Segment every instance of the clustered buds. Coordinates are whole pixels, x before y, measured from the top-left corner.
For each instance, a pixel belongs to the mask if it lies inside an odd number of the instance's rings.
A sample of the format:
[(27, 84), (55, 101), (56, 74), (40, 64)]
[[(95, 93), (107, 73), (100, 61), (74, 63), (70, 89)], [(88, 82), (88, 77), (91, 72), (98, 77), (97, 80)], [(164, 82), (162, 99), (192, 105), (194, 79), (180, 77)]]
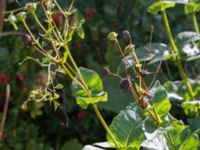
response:
[(21, 12), (18, 14), (17, 15), (18, 20), (23, 21), (25, 21), (26, 17), (26, 12)]
[(118, 35), (116, 32), (110, 32), (108, 35), (108, 40), (112, 42), (116, 40)]
[(130, 40), (131, 38), (130, 32), (127, 30), (125, 30), (125, 32), (124, 30), (122, 34), (124, 39), (126, 40)]
[(25, 10), (29, 13), (34, 13), (37, 8), (37, 4), (32, 2), (28, 3), (25, 5)]
[(128, 90), (130, 88), (131, 84), (131, 83), (130, 79), (126, 78), (124, 80), (123, 78), (120, 82), (120, 88), (123, 90)]

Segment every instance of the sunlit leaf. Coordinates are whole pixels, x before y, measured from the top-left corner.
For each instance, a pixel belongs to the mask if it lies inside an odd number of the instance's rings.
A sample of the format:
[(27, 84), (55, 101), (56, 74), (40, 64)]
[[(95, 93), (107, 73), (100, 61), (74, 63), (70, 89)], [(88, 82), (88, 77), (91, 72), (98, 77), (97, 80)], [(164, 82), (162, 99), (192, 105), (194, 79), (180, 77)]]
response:
[(156, 2), (151, 5), (148, 9), (148, 12), (152, 13), (154, 15), (158, 14), (160, 11), (163, 11), (169, 8), (170, 8), (174, 7), (176, 3), (171, 1), (167, 2), (159, 1), (160, 2)]
[[(143, 140), (144, 140), (144, 133), (142, 130), (142, 126), (144, 119), (143, 121), (143, 116), (141, 115), (142, 111), (135, 103), (131, 103), (126, 109), (121, 111), (113, 120), (110, 126), (109, 127), (114, 136), (119, 147), (123, 147), (129, 149), (139, 149)], [(107, 137), (108, 141), (112, 142), (112, 141), (111, 137), (107, 134)]]
[(100, 77), (97, 73), (92, 70), (91, 70), (84, 68), (80, 67), (79, 69), (81, 73), (85, 83), (86, 83), (89, 92), (90, 92), (90, 97), (88, 94), (76, 81), (73, 81), (71, 87), (72, 93), (75, 98), (76, 98), (77, 102), (77, 104), (81, 106), (81, 107), (85, 109), (87, 108), (89, 104), (93, 104), (97, 103), (101, 101), (107, 101), (107, 93), (103, 91), (103, 85), (102, 81)]

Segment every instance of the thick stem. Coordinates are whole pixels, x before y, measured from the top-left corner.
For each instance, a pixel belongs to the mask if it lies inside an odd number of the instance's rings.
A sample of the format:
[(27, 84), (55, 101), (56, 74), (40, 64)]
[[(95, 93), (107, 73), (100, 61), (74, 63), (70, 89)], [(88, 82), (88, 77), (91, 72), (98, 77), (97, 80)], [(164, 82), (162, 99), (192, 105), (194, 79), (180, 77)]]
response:
[[(170, 44), (172, 48), (172, 50), (174, 53), (178, 53), (178, 49), (173, 38), (170, 27), (167, 16), (165, 9), (163, 12), (162, 10), (162, 14), (165, 27), (166, 31)], [(194, 100), (194, 96), (193, 91), (188, 79), (186, 74), (184, 70), (180, 60), (177, 60), (176, 64), (179, 70), (181, 76), (188, 90), (191, 100)]]
[(110, 136), (116, 147), (118, 148), (118, 146), (114, 136), (113, 135), (111, 131), (107, 125), (104, 119), (98, 109), (97, 105), (96, 104), (92, 104), (94, 110), (98, 118), (106, 131)]
[[(92, 104), (94, 110), (96, 114), (102, 125), (106, 131), (110, 136), (112, 139), (112, 140), (116, 147), (118, 147), (117, 143), (111, 131), (106, 123), (99, 110), (96, 104)], [(70, 50), (69, 53), (69, 58), (71, 62), (78, 74), (80, 81), (80, 82), (82, 85), (83, 90), (86, 92), (88, 97), (92, 97), (90, 92), (83, 78), (81, 73), (78, 68), (75, 61), (74, 60), (70, 52)], [(68, 48), (66, 45), (66, 50), (69, 50), (69, 49)]]
[(194, 25), (195, 32), (199, 33), (199, 28), (197, 19), (196, 14), (194, 11), (192, 14), (193, 25)]

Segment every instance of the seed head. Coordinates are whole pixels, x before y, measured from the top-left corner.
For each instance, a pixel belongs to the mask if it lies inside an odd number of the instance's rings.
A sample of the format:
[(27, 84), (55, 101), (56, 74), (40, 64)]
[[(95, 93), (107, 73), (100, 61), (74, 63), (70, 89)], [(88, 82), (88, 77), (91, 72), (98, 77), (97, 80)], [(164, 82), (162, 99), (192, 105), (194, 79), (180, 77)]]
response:
[(22, 36), (22, 40), (27, 44), (31, 44), (34, 40), (30, 37), (32, 36), (30, 36), (27, 34), (26, 34)]
[(123, 90), (128, 90), (130, 88), (131, 84), (130, 79), (126, 78), (124, 80), (123, 78), (120, 82), (120, 88)]
[(123, 33), (123, 38), (126, 40), (130, 40), (131, 38), (130, 32), (127, 30), (123, 31), (122, 35)]
[(34, 13), (37, 8), (37, 3), (30, 2), (26, 4), (25, 7), (26, 11), (29, 13)]
[(26, 12), (21, 12), (18, 14), (17, 15), (18, 20), (23, 21), (25, 21), (26, 17)]
[(118, 35), (116, 32), (110, 32), (108, 35), (108, 40), (111, 41), (111, 42), (116, 40)]

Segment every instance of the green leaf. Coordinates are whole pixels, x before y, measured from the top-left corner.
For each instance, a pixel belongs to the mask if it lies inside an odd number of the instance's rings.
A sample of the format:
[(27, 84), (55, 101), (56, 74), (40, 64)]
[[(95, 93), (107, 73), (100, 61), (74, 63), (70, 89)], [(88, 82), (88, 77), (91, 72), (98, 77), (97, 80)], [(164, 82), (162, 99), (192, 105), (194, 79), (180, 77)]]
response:
[(199, 146), (199, 142), (198, 137), (193, 131), (192, 133), (190, 129), (188, 129), (190, 128), (186, 126), (181, 134), (181, 145), (180, 143), (179, 149), (182, 150), (188, 149), (197, 150)]
[(96, 147), (100, 147), (106, 149), (112, 148), (114, 145), (108, 142), (101, 142), (99, 143), (95, 143), (92, 145), (88, 145), (84, 146), (82, 150), (99, 150), (97, 149), (101, 150), (100, 149)]
[(181, 105), (181, 106), (184, 110), (184, 111), (187, 115), (191, 112), (189, 111), (197, 112), (200, 108), (200, 101), (194, 100), (196, 101), (191, 101), (183, 102)]
[(194, 132), (198, 130), (200, 130), (200, 122), (199, 124), (200, 120), (200, 117), (198, 117), (194, 118), (188, 119), (189, 126), (192, 131)]
[(87, 108), (89, 104), (93, 104), (97, 103), (101, 101), (103, 102), (107, 101), (107, 93), (103, 91), (103, 86), (102, 81), (100, 77), (97, 73), (92, 70), (90, 70), (85, 68), (79, 67), (80, 73), (81, 73), (85, 83), (86, 83), (88, 89), (91, 95), (91, 97), (88, 96), (85, 90), (83, 90), (81, 86), (75, 81), (72, 82), (71, 88), (73, 96), (76, 98), (77, 102), (78, 105), (85, 109)]
[[(113, 134), (119, 147), (121, 148), (132, 149), (139, 149), (141, 144), (144, 139), (144, 133), (142, 130), (142, 125), (144, 121), (143, 121), (144, 119), (142, 113), (143, 113), (141, 109), (135, 103), (131, 103), (126, 109), (121, 111), (113, 120), (109, 128)], [(112, 142), (112, 140), (108, 134), (107, 135), (107, 140), (111, 142)]]
[(176, 149), (180, 150), (191, 149), (197, 150), (199, 143), (197, 135), (192, 131), (191, 131), (189, 127), (183, 124), (182, 122), (175, 119), (169, 115), (165, 118), (165, 125), (170, 125), (172, 129), (168, 130), (168, 136), (171, 140), (172, 141), (175, 148)]
[(116, 78), (111, 76), (107, 76), (103, 78), (105, 92), (106, 90), (108, 93), (108, 99), (107, 103), (99, 103), (98, 106), (102, 109), (109, 110), (107, 111), (112, 111), (118, 113), (127, 106), (133, 101), (133, 97), (132, 97), (131, 93), (127, 93), (126, 91), (122, 91), (120, 88), (119, 83), (120, 82), (119, 79)]
[(117, 69), (117, 74), (121, 74), (122, 73), (126, 70), (135, 65), (135, 61), (133, 59), (131, 55), (129, 55), (124, 58), (122, 60), (119, 65)]
[(164, 136), (162, 135), (160, 135), (151, 140), (145, 139), (147, 140), (143, 141), (142, 145), (142, 149), (145, 150), (168, 150), (170, 149)]
[(157, 2), (153, 3), (150, 7), (149, 5), (148, 12), (149, 12), (153, 14), (154, 15), (158, 14), (160, 11), (163, 11), (169, 8), (175, 7), (175, 4), (177, 3), (173, 2)]
[[(135, 49), (135, 52), (138, 58), (141, 62), (148, 62), (148, 65), (154, 64), (160, 61), (166, 59), (162, 56), (168, 55), (170, 50), (169, 51), (169, 47), (166, 44), (162, 43), (152, 43), (150, 46), (148, 45), (144, 47), (140, 47)], [(127, 55), (126, 57), (122, 59), (117, 69), (117, 73), (120, 74), (124, 72), (125, 72), (125, 70), (130, 68), (131, 67), (136, 65), (135, 61), (132, 57), (131, 55)]]
[(77, 31), (78, 36), (82, 39), (86, 38), (85, 37), (85, 34), (83, 28), (83, 24), (85, 23), (85, 19), (83, 19), (79, 22), (78, 26)]
[(58, 89), (62, 89), (64, 86), (63, 85), (59, 83), (60, 84), (58, 84), (53, 88)]
[(187, 3), (189, 4), (186, 4), (184, 8), (185, 14), (188, 14), (198, 12), (200, 11), (200, 4), (191, 3)]
[(67, 141), (61, 146), (60, 150), (73, 150), (71, 149), (76, 150), (81, 150), (83, 146), (81, 146), (83, 145), (79, 143), (77, 139), (72, 139), (68, 141)]
[(99, 93), (98, 95), (95, 95), (95, 97), (87, 98), (89, 97), (78, 97), (76, 98), (77, 102), (77, 104), (83, 108), (83, 109), (87, 109), (87, 108), (89, 104), (94, 104), (100, 102), (106, 102), (107, 101), (107, 97), (108, 97), (106, 92), (101, 92), (103, 93)]
[(158, 114), (161, 118), (165, 117), (169, 112), (169, 111), (171, 108), (171, 104), (169, 100), (168, 99), (167, 91), (166, 90), (159, 82), (160, 81), (156, 81), (152, 88), (150, 89), (149, 93), (151, 97), (153, 104), (153, 106)]
[(177, 46), (181, 49), (186, 45), (190, 43), (197, 42), (200, 40), (200, 34), (195, 32), (191, 32), (185, 31), (186, 32), (182, 32), (177, 35), (175, 39), (176, 41)]
[(66, 62), (69, 54), (69, 51), (67, 50), (65, 50), (62, 60), (64, 64)]
[(161, 127), (156, 124), (151, 120), (153, 119), (147, 119), (146, 118), (145, 123), (143, 127), (143, 131), (144, 129), (145, 137), (148, 139), (146, 140), (151, 140), (155, 138), (160, 136), (161, 135), (165, 133), (169, 130), (169, 127), (163, 128), (161, 125)]

